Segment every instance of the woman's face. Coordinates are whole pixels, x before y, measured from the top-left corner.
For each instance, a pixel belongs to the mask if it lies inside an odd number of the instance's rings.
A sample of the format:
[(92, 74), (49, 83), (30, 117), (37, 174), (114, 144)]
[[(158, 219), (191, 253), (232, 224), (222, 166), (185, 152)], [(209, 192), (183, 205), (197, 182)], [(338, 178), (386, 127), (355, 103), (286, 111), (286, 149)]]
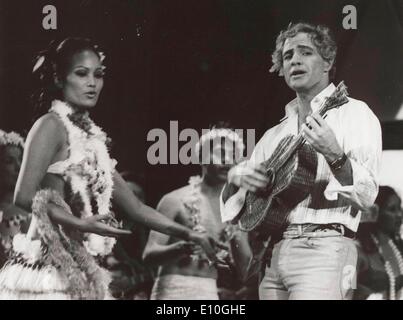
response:
[(99, 95), (103, 87), (103, 78), (104, 74), (103, 67), (99, 58), (92, 50), (85, 50), (73, 55), (70, 65), (67, 70), (65, 78), (62, 82), (62, 92), (64, 100), (74, 107), (87, 109), (95, 106), (98, 100)]
[(15, 146), (9, 145), (2, 148), (3, 154), (0, 158), (1, 163), (0, 166), (1, 167), (2, 185), (8, 190), (13, 191), (17, 180), (21, 164), (22, 158), (22, 148)]
[(382, 231), (388, 234), (393, 235), (399, 232), (402, 223), (402, 219), (403, 211), (401, 207), (401, 199), (395, 193), (388, 198), (383, 207), (380, 208), (379, 217), (379, 225)]

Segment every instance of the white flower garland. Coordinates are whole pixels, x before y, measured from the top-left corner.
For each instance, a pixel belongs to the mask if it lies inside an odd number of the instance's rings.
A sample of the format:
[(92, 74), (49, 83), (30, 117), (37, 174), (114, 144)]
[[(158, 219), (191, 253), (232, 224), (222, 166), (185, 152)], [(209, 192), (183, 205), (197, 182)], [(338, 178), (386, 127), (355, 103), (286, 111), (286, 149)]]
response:
[(15, 132), (10, 132), (8, 133), (2, 130), (0, 130), (0, 145), (5, 145), (3, 146), (9, 145), (13, 145), (19, 147), (24, 148), (24, 140), (22, 137), (22, 136)]
[(201, 136), (200, 140), (197, 143), (195, 147), (195, 152), (198, 157), (200, 153), (200, 149), (206, 141), (224, 137), (226, 139), (230, 139), (231, 141), (235, 142), (235, 147), (238, 153), (242, 154), (245, 147), (243, 140), (236, 132), (230, 129), (225, 128), (221, 128), (217, 129), (214, 128), (209, 131)]
[[(201, 196), (201, 191), (200, 187), (203, 180), (200, 176), (193, 176), (189, 178), (189, 184), (192, 188), (191, 193), (189, 196), (183, 199), (183, 203), (186, 209), (189, 211), (192, 224), (192, 229), (198, 232), (205, 232), (207, 231), (203, 225), (201, 225), (201, 214), (200, 210)], [(229, 222), (226, 222), (221, 234), (224, 242), (228, 243), (234, 236), (237, 226)], [(205, 261), (209, 262), (207, 256), (203, 253), (191, 254), (191, 259), (195, 261), (197, 260), (201, 261)], [(221, 249), (220, 248), (216, 254), (218, 258), (225, 259), (228, 255), (228, 251)]]
[[(94, 215), (91, 205), (91, 195), (93, 196), (97, 204), (100, 215), (111, 214), (111, 200), (113, 188), (113, 177), (112, 175), (116, 162), (111, 160), (106, 144), (107, 137), (105, 133), (88, 118), (90, 125), (89, 134), (74, 124), (69, 117), (74, 111), (67, 103), (55, 99), (52, 104), (50, 111), (56, 113), (62, 121), (68, 133), (69, 147), (70, 154), (67, 160), (64, 175), (70, 181), (73, 194), (79, 194), (83, 203), (84, 209), (81, 213), (81, 218), (87, 218)], [(110, 253), (113, 247), (116, 242), (116, 238), (106, 237), (90, 233), (86, 235), (85, 247), (93, 255), (106, 255)]]
[[(399, 274), (402, 275), (403, 275), (403, 258), (399, 250), (396, 246), (392, 239), (389, 239), (388, 243), (392, 250), (398, 262)], [(402, 300), (403, 298), (403, 293), (401, 289), (400, 289), (397, 294), (397, 298), (398, 300)]]
[[(380, 244), (378, 239), (373, 235), (371, 235), (372, 238), (377, 247), (379, 253), (385, 260), (385, 270), (388, 276), (389, 280), (389, 289), (390, 287), (389, 298), (391, 300), (396, 300), (396, 290), (395, 286), (396, 284), (395, 279), (396, 277), (393, 271), (390, 261), (387, 261), (384, 255), (383, 256), (383, 251)], [(403, 276), (403, 258), (399, 250), (394, 243), (392, 239), (389, 239), (387, 243), (390, 247), (398, 263), (399, 274)], [(401, 288), (397, 294), (398, 301), (403, 299), (403, 293)]]

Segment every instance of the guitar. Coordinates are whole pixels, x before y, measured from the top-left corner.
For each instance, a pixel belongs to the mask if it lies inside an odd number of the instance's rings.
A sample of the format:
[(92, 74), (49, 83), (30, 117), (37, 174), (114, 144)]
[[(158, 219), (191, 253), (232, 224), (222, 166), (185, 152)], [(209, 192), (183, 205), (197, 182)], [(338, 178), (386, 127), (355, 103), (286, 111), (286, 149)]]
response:
[[(293, 135), (287, 135), (281, 140), (270, 158), (262, 163), (269, 179), (269, 187), (262, 192), (247, 192), (244, 206), (237, 218), (240, 228), (244, 231), (252, 231), (261, 239), (267, 239), (271, 233), (279, 230), (285, 225), (289, 213), (294, 208), (310, 194), (315, 181), (318, 159), (316, 151), (310, 145), (306, 143), (300, 132), (297, 136)], [(347, 89), (342, 80), (337, 87), (333, 94), (324, 101), (317, 113), (323, 116), (330, 110), (337, 108), (348, 102)]]

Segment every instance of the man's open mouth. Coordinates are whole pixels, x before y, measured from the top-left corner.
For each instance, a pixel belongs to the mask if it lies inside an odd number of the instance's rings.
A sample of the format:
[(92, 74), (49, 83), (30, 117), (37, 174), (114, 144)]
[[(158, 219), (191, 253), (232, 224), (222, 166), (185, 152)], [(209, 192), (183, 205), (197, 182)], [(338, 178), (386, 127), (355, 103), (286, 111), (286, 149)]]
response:
[(307, 72), (300, 70), (295, 70), (291, 72), (291, 77), (295, 76), (299, 76), (304, 74)]

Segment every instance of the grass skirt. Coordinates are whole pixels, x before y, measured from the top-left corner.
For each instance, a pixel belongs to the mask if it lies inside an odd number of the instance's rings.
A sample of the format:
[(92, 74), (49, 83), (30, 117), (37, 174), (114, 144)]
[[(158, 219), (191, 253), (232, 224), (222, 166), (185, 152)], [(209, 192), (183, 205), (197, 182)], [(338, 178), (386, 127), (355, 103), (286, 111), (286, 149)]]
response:
[(32, 240), (29, 236), (20, 234), (15, 236), (13, 240), (13, 252), (11, 257), (0, 271), (0, 299), (87, 299), (92, 300), (107, 299), (111, 297), (108, 287), (111, 280), (109, 272), (99, 266), (93, 257), (85, 248), (78, 232), (68, 234), (58, 225), (53, 225), (48, 216), (48, 204), (56, 205), (72, 215), (70, 208), (56, 191), (48, 190), (41, 190), (36, 195), (33, 201), (32, 211), (39, 239)]
[(10, 263), (4, 266), (0, 274), (0, 300), (62, 300), (71, 299), (68, 283), (60, 275), (60, 274), (55, 267), (50, 265), (39, 269), (34, 267), (17, 263), (13, 264)]

